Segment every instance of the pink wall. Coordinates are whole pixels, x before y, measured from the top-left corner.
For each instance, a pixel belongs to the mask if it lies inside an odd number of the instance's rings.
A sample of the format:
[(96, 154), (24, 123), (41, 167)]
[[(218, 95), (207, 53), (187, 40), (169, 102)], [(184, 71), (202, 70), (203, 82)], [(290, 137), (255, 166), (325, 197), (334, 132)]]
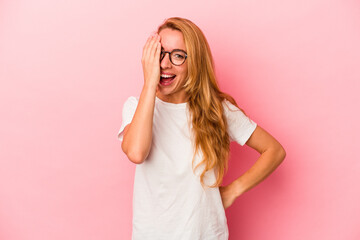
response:
[[(133, 177), (135, 167), (122, 152), (116, 136), (121, 123), (122, 104), (129, 95), (139, 95), (143, 83), (140, 59), (143, 45), (147, 37), (166, 17), (179, 16), (191, 19), (204, 31), (212, 48), (220, 84), (223, 90), (233, 95), (247, 114), (279, 140), (287, 151), (287, 158), (272, 175), (256, 187), (243, 195), (226, 211), (231, 239), (262, 240), (351, 240), (360, 239), (359, 227), (360, 215), (360, 163), (358, 157), (360, 68), (360, 3), (354, 0), (260, 1), (177, 1), (92, 1), (2, 0), (0, 4), (0, 109), (1, 113), (0, 146), (0, 240), (130, 239)], [(233, 144), (229, 171), (225, 180), (226, 184), (242, 174), (259, 156), (254, 150)]]

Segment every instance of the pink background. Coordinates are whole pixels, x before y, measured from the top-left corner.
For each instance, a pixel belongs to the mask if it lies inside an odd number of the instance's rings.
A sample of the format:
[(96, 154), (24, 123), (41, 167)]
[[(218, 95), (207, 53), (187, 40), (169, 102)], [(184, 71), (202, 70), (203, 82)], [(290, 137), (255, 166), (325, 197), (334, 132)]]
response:
[[(359, 146), (360, 16), (360, 2), (352, 0), (326, 0), (227, 1), (223, 2), (211, 0), (193, 1), (94, 1), (2, 0), (0, 4), (0, 123), (0, 240), (131, 239), (132, 191), (135, 166), (126, 158), (116, 137), (120, 125), (123, 102), (131, 95), (139, 96), (143, 81), (141, 63), (142, 48), (148, 36), (166, 17), (177, 16), (189, 18), (203, 30), (210, 44), (215, 60), (219, 83), (223, 91), (230, 93), (251, 118), (280, 141), (287, 151), (287, 158), (266, 180), (240, 197), (226, 210), (231, 240), (245, 239), (250, 240), (351, 240), (360, 239), (359, 225), (360, 219), (360, 163), (357, 152)], [(251, 148), (233, 143), (229, 171), (225, 180), (226, 185), (239, 176), (254, 163), (259, 155)]]

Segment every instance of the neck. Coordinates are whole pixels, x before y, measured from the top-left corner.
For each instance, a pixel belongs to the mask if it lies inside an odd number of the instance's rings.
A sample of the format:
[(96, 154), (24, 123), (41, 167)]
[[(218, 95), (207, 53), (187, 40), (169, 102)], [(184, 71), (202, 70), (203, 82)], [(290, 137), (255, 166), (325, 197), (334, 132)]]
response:
[(173, 103), (175, 104), (184, 103), (188, 101), (188, 97), (184, 94), (185, 95), (176, 96), (166, 95), (162, 95), (159, 93), (157, 93), (156, 96), (160, 99), (165, 102)]

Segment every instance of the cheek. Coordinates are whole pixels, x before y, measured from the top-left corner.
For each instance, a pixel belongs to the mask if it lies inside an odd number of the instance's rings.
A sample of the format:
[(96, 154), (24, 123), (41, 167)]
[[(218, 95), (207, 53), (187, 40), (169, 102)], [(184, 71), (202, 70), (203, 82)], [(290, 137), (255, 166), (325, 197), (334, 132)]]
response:
[(180, 71), (179, 69), (179, 73), (183, 76), (181, 77), (186, 77), (187, 75), (187, 68), (182, 68)]

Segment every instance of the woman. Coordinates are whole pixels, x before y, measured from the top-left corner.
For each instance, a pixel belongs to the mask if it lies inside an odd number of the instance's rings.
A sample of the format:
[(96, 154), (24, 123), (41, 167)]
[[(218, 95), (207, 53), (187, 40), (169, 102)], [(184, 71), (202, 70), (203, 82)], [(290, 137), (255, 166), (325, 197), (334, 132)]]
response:
[[(144, 84), (139, 98), (130, 96), (123, 106), (123, 118), (118, 137), (122, 142), (122, 148), (129, 160), (136, 164), (133, 201), (133, 225), (132, 240), (154, 239), (223, 240), (228, 239), (228, 228), (224, 209), (228, 208), (240, 195), (255, 186), (273, 171), (285, 159), (285, 151), (278, 141), (244, 114), (232, 97), (220, 91), (215, 76), (212, 56), (206, 39), (201, 30), (192, 22), (183, 18), (169, 18), (159, 27), (157, 32), (149, 37), (143, 49), (142, 63), (144, 75)], [(227, 186), (220, 186), (227, 167), (230, 141), (235, 141), (241, 145), (246, 144), (262, 154), (254, 165), (244, 174)]]

